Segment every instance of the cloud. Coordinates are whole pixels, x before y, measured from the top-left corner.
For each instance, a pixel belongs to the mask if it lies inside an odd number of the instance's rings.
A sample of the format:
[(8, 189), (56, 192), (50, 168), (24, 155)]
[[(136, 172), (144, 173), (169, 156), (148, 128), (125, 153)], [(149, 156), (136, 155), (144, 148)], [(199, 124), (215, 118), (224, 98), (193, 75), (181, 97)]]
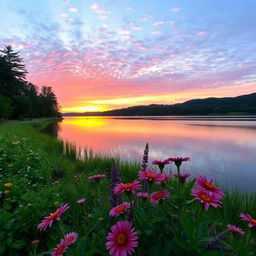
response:
[(158, 21), (158, 22), (153, 23), (153, 26), (159, 26), (164, 24), (166, 22), (162, 21)]
[(69, 8), (69, 11), (73, 13), (79, 12), (78, 11), (78, 9), (74, 7), (70, 7), (72, 8)]
[(153, 35), (157, 35), (161, 34), (161, 31), (152, 31), (151, 34)]
[(94, 2), (94, 3), (91, 4), (90, 7), (97, 15), (98, 13), (98, 18), (101, 19), (106, 19), (108, 16), (109, 12), (102, 8), (99, 4)]
[(130, 25), (132, 29), (137, 30), (142, 30), (142, 28), (136, 24), (132, 22), (130, 22), (129, 25)]
[(205, 36), (209, 34), (207, 31), (200, 31), (196, 33), (198, 34), (197, 35), (201, 36)]
[(127, 6), (126, 10), (130, 11), (134, 9), (132, 7), (128, 7)]
[(179, 12), (183, 9), (179, 8), (172, 8), (171, 11), (174, 12)]

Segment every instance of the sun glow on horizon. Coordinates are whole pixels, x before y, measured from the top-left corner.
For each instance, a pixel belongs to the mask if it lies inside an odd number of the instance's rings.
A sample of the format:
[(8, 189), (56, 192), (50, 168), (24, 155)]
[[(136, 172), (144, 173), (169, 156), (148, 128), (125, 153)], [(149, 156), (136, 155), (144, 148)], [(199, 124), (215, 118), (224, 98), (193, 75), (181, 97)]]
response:
[(88, 112), (101, 112), (109, 110), (109, 109), (102, 106), (81, 106), (77, 107), (72, 107), (66, 108), (62, 108), (61, 111), (65, 113), (66, 112), (75, 112), (79, 113)]

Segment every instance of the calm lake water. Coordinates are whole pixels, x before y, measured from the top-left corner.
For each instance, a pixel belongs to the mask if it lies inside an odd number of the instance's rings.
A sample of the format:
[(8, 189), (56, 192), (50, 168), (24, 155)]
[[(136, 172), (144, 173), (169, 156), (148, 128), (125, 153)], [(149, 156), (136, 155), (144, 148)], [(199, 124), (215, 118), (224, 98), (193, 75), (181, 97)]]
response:
[[(170, 157), (190, 157), (192, 161), (182, 164), (182, 171), (190, 173), (195, 176), (199, 174), (204, 174), (210, 177), (215, 177), (219, 184), (229, 189), (237, 186), (240, 190), (251, 192), (256, 190), (256, 117), (231, 117), (225, 120), (221, 117), (216, 117), (212, 118), (206, 117), (65, 117), (63, 121), (59, 123), (58, 137), (66, 141), (75, 142), (77, 146), (81, 148), (86, 147), (92, 149), (95, 154), (100, 154), (110, 156), (118, 156), (122, 159), (127, 160), (134, 160), (141, 161), (146, 142), (149, 142), (150, 151), (149, 155), (150, 161), (155, 160), (163, 160)], [(175, 170), (174, 166), (170, 165), (169, 169)]]

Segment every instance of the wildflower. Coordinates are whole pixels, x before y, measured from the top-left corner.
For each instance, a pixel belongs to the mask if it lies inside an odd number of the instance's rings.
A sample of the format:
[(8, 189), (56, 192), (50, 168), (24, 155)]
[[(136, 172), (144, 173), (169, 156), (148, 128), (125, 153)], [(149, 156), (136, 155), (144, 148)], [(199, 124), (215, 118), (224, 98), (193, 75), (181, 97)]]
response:
[(173, 175), (177, 178), (179, 178), (180, 183), (183, 184), (184, 184), (187, 178), (191, 176), (190, 174), (186, 173), (182, 174), (175, 174)]
[(212, 177), (209, 181), (206, 176), (198, 176), (196, 180), (195, 186), (199, 187), (198, 188), (203, 190), (209, 192), (210, 195), (213, 194), (220, 198), (221, 200), (224, 196), (224, 195), (223, 191), (218, 188), (218, 187), (213, 184), (214, 180)]
[(14, 185), (11, 183), (6, 183), (5, 182), (4, 187), (10, 187)]
[(4, 194), (7, 194), (11, 192), (10, 190), (4, 190)]
[(248, 214), (241, 213), (239, 217), (244, 220), (248, 222), (249, 223), (248, 225), (251, 229), (251, 227), (255, 227), (256, 225), (256, 219), (254, 219)]
[(62, 256), (65, 251), (67, 250), (68, 246), (69, 245), (65, 242), (66, 241), (62, 239), (61, 241), (54, 250), (51, 254), (51, 256)]
[(178, 157), (174, 158), (168, 158), (167, 160), (175, 163), (176, 166), (179, 167), (181, 166), (182, 162), (187, 161), (191, 160), (190, 159), (189, 157), (181, 158), (183, 157)]
[(111, 209), (109, 213), (112, 216), (118, 216), (123, 213), (128, 209), (130, 208), (130, 203), (126, 203), (126, 202), (124, 203), (119, 205)]
[(158, 182), (157, 180), (156, 184), (164, 184), (171, 179), (171, 175), (169, 174), (160, 174), (159, 177)]
[(154, 165), (158, 165), (158, 166), (161, 171), (162, 172), (165, 166), (166, 165), (170, 163), (170, 162), (168, 159), (163, 161), (156, 160), (152, 161), (153, 166)]
[(114, 189), (114, 192), (117, 193), (121, 193), (127, 191), (128, 191), (134, 194), (136, 193), (136, 191), (141, 189), (141, 185), (139, 181), (137, 180), (135, 180), (131, 183), (127, 183), (125, 184), (121, 183), (116, 185)]
[(221, 204), (220, 199), (213, 195), (209, 195), (209, 193), (204, 191), (205, 190), (197, 189), (193, 189), (192, 191), (192, 195), (194, 196), (196, 200), (199, 200), (202, 204), (203, 202), (205, 210), (208, 210), (209, 206), (217, 207), (221, 207), (220, 202)]
[(64, 240), (65, 242), (68, 246), (76, 242), (77, 238), (78, 238), (78, 234), (74, 232), (70, 232), (72, 233), (67, 233), (69, 234), (65, 235)]
[(54, 220), (59, 221), (60, 219), (60, 215), (64, 212), (69, 208), (68, 204), (64, 204), (66, 205), (63, 205), (59, 208), (53, 213), (52, 213), (48, 216), (43, 219), (41, 223), (37, 226), (38, 229), (43, 230), (45, 230), (48, 226), (52, 227), (51, 226)]
[(153, 203), (157, 204), (161, 201), (159, 200), (164, 200), (169, 197), (169, 192), (166, 190), (161, 190), (163, 191), (158, 191), (154, 192), (151, 194), (150, 195), (150, 202)]
[(125, 256), (130, 255), (134, 252), (134, 248), (138, 246), (138, 241), (137, 233), (130, 222), (126, 221), (120, 221), (118, 222), (112, 226), (111, 230), (108, 234), (106, 239), (108, 240), (106, 243), (106, 247), (109, 251), (110, 256)]
[(84, 198), (82, 198), (76, 201), (77, 204), (81, 204), (85, 202), (87, 200)]
[(31, 244), (37, 244), (41, 241), (39, 240), (35, 240), (31, 241)]
[(141, 180), (145, 180), (159, 182), (161, 178), (160, 179), (161, 174), (153, 170), (141, 170), (143, 171), (139, 171), (139, 179)]
[(97, 174), (99, 175), (89, 176), (88, 179), (91, 180), (99, 180), (107, 177), (106, 176), (105, 174)]
[(244, 235), (245, 232), (239, 228), (233, 225), (229, 224), (228, 223), (227, 228), (231, 231), (235, 233), (235, 234)]
[(141, 163), (142, 170), (146, 170), (148, 161), (149, 147), (147, 142), (145, 147), (143, 156), (142, 161), (142, 165)]
[(138, 197), (143, 198), (149, 198), (149, 194), (146, 192), (138, 192), (137, 195)]

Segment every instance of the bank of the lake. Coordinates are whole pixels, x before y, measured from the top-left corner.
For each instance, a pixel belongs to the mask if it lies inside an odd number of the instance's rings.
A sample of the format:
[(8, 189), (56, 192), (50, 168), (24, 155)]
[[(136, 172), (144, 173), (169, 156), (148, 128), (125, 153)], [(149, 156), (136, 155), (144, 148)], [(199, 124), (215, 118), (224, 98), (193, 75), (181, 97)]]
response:
[[(75, 158), (75, 149), (70, 145), (65, 146), (63, 142), (39, 131), (44, 127), (55, 121), (50, 119), (42, 119), (33, 121), (6, 123), (0, 125), (0, 188), (1, 192), (0, 203), (0, 255), (49, 255), (63, 237), (63, 233), (76, 232), (79, 237), (75, 244), (67, 250), (66, 255), (74, 256), (107, 255), (106, 242), (106, 236), (113, 224), (125, 217), (110, 218), (110, 174), (113, 169), (114, 158), (106, 157), (88, 157), (84, 162)], [(240, 213), (256, 214), (256, 194), (247, 195), (238, 192), (226, 193), (222, 202), (222, 207), (215, 208), (211, 207), (206, 211), (202, 209), (199, 201), (192, 201), (191, 189), (195, 182), (190, 177), (182, 187), (173, 177), (164, 187), (171, 194), (163, 204), (153, 204), (135, 197), (133, 224), (138, 233), (139, 244), (136, 249), (137, 255), (252, 255), (255, 251), (255, 234), (253, 228), (251, 233), (246, 223), (239, 218)], [(139, 164), (125, 163), (115, 159), (115, 166), (120, 169), (122, 183), (128, 183), (138, 178), (138, 172), (141, 168)], [(48, 227), (45, 231), (38, 231), (37, 226), (44, 218), (64, 204), (69, 204), (69, 209), (61, 215), (61, 222), (54, 221), (52, 227)], [(226, 224), (238, 225), (246, 231), (242, 239), (227, 231)], [(89, 175), (105, 174), (106, 178), (98, 181), (88, 180)], [(216, 242), (216, 236), (225, 230), (226, 234), (218, 242), (216, 249), (210, 242)], [(158, 185), (152, 185), (151, 192), (161, 189)], [(83, 198), (87, 200), (80, 204), (76, 201)], [(124, 195), (123, 200), (129, 200)], [(180, 194), (175, 193), (180, 190)]]

